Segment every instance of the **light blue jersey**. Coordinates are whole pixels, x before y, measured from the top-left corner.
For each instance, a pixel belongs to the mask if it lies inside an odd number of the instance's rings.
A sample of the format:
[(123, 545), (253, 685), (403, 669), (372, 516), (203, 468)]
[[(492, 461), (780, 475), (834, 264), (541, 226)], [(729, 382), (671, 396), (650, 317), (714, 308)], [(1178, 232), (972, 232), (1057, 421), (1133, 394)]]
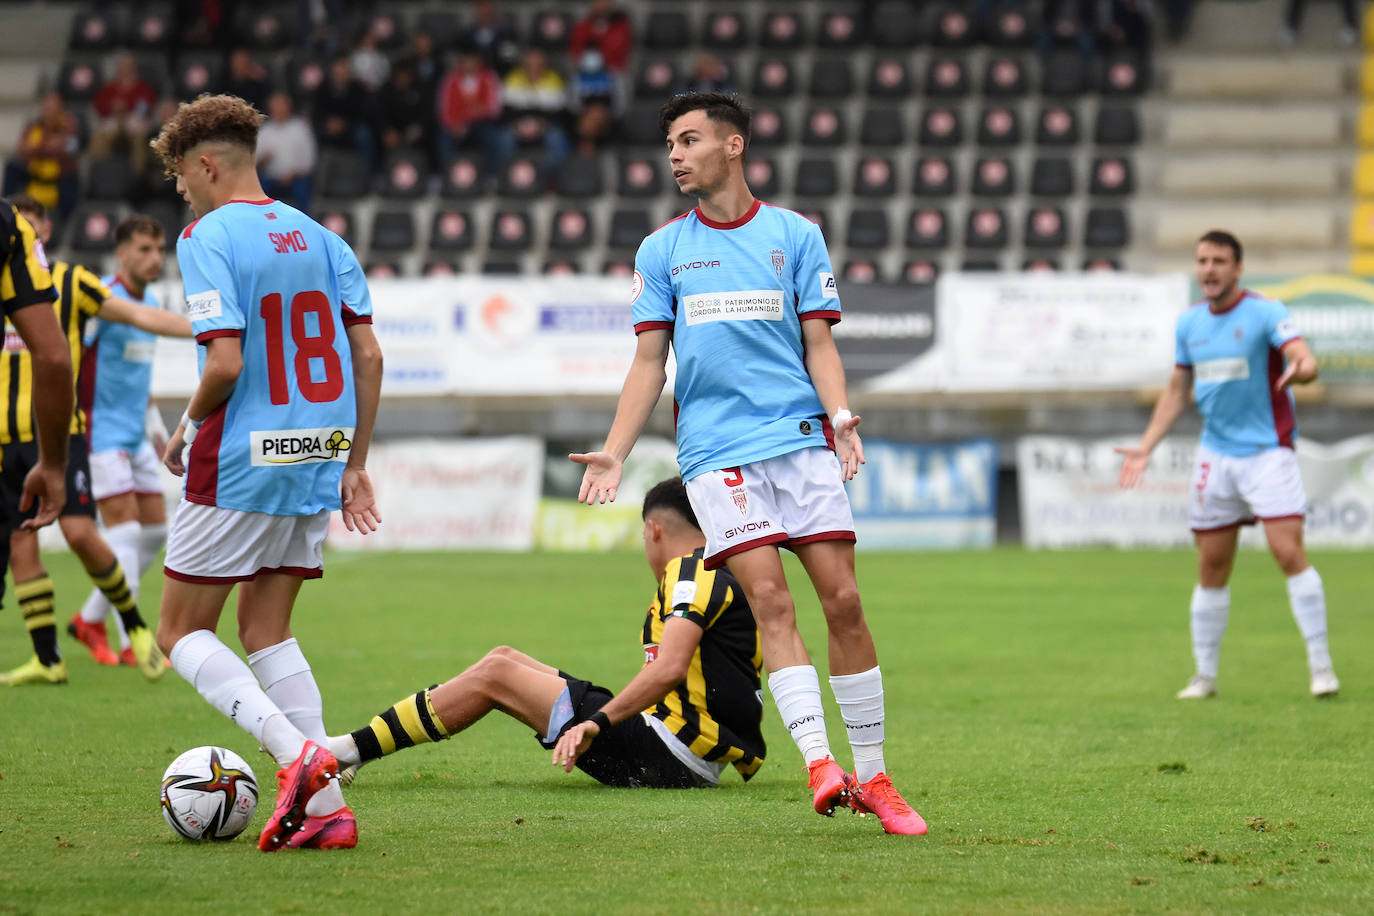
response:
[(1301, 336), (1284, 304), (1245, 290), (1240, 301), (1222, 313), (1213, 313), (1206, 301), (1194, 306), (1179, 317), (1176, 333), (1176, 365), (1193, 370), (1195, 399), (1203, 419), (1202, 446), (1224, 455), (1245, 456), (1280, 446), (1292, 448), (1297, 433), (1292, 391), (1275, 392), (1274, 385), (1285, 369), (1281, 346)]
[[(355, 323), (371, 323), (372, 305), (362, 270), (353, 251), (341, 239), (293, 207), (270, 201), (228, 203), (185, 228), (176, 246), (193, 330), (200, 345), (223, 335), (241, 338), (243, 368), (231, 396), (204, 420), (187, 458), (186, 497), (191, 502), (276, 515), (305, 515), (340, 508), (340, 480), (354, 431), (356, 412), (351, 352), (344, 328)], [(202, 346), (199, 356), (202, 371), (206, 353)]]
[[(91, 452), (122, 450), (136, 452), (146, 439), (145, 421), (150, 392), (156, 345), (156, 334), (122, 323), (97, 320), (91, 321), (87, 330), (79, 382), (80, 398), (87, 415)], [(100, 279), (115, 295), (155, 308), (160, 307), (156, 296), (146, 287), (142, 297), (134, 297), (118, 274)]]
[(756, 202), (744, 217), (728, 225), (711, 221), (695, 209), (661, 227), (642, 242), (637, 254), (632, 308), (636, 334), (655, 329), (669, 329), (677, 366), (674, 388), (677, 416), (678, 463), (684, 480), (708, 471), (740, 466), (809, 447), (834, 445), (828, 419), (805, 366), (801, 321), (807, 319), (840, 320), (841, 305), (821, 229), (798, 213)]

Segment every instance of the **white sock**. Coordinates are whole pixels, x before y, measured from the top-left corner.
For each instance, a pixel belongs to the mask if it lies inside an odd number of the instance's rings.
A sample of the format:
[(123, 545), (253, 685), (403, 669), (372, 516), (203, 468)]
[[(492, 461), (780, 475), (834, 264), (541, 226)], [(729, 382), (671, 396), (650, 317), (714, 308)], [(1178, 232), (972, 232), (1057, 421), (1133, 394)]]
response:
[(1292, 613), (1306, 643), (1309, 667), (1313, 672), (1332, 668), (1328, 639), (1325, 596), (1322, 580), (1314, 567), (1309, 566), (1305, 571), (1286, 579)]
[[(138, 542), (139, 526), (136, 521), (130, 521), (105, 529), (104, 539), (110, 547), (123, 571), (132, 593), (136, 601), (139, 591)], [(89, 623), (101, 623), (113, 609), (99, 589), (95, 588), (81, 609), (82, 618)]]
[(1225, 586), (1218, 588), (1204, 588), (1199, 585), (1194, 588), (1190, 610), (1192, 638), (1197, 674), (1216, 679), (1218, 671), (1220, 644), (1227, 625), (1229, 613), (1229, 588)]
[(139, 576), (143, 575), (158, 557), (167, 537), (168, 527), (165, 523), (150, 525), (140, 525), (138, 548)]
[(174, 669), (214, 707), (256, 738), (281, 767), (289, 766), (299, 754), (307, 739), (276, 706), (261, 688), (247, 664), (225, 645), (209, 630), (197, 630), (181, 638), (173, 648), (170, 657)]
[(322, 697), (309, 666), (294, 637), (280, 643), (248, 655), (249, 666), (268, 697), (307, 738), (321, 744), (328, 740), (322, 718)]
[(817, 672), (812, 665), (785, 667), (774, 671), (768, 676), (768, 685), (785, 725), (808, 765), (826, 757), (832, 757), (825, 729), (822, 701)]
[(339, 736), (329, 736), (324, 744), (335, 756), (341, 767), (358, 764), (362, 761), (355, 741), (349, 733)]
[(840, 709), (854, 758), (855, 774), (860, 783), (866, 783), (878, 774), (886, 771), (883, 750), (885, 727), (884, 697), (880, 668), (876, 666), (870, 670), (850, 675), (832, 675), (829, 680), (834, 695)]

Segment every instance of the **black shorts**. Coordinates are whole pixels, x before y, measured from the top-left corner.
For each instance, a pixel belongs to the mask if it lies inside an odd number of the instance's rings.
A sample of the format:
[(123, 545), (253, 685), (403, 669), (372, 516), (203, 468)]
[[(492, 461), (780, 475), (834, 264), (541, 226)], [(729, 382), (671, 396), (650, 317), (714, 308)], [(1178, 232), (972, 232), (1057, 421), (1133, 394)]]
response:
[[(0, 500), (3, 500), (4, 523), (7, 530), (17, 528), (22, 521), (33, 518), (38, 510), (36, 505), (21, 515), (18, 509), (25, 477), (38, 461), (38, 446), (36, 440), (0, 445)], [(95, 518), (96, 505), (91, 493), (91, 477), (89, 467), (89, 445), (85, 434), (74, 434), (69, 437), (66, 473), (66, 501), (60, 513), (61, 516), (82, 515)]]
[[(619, 787), (640, 788), (693, 788), (709, 786), (710, 782), (691, 770), (673, 755), (659, 735), (641, 716), (637, 714), (598, 734), (585, 754), (578, 759), (576, 766), (603, 784)], [(550, 740), (537, 739), (547, 749), (552, 749), (563, 732), (598, 710), (614, 696), (609, 690), (560, 671), (560, 675), (567, 683), (574, 715)]]

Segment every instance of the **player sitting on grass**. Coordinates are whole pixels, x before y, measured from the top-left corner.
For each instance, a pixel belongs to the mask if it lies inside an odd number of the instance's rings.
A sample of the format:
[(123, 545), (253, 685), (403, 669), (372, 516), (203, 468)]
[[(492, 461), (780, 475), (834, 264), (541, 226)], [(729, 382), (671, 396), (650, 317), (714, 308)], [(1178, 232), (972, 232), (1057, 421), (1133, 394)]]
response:
[(726, 569), (707, 570), (703, 563), (704, 539), (680, 479), (672, 478), (655, 485), (645, 496), (642, 512), (645, 555), (659, 583), (656, 595), (643, 624), (644, 666), (618, 695), (506, 647), (497, 648), (447, 683), (410, 695), (374, 718), (368, 726), (328, 741), (348, 781), (362, 764), (404, 748), (445, 738), (472, 725), (492, 710), (500, 710), (533, 728), (544, 747), (553, 749), (553, 763), (570, 772), (575, 765), (604, 784), (629, 787), (684, 788), (715, 785), (726, 764), (731, 762), (746, 781), (760, 768), (766, 750), (761, 731), (760, 671), (761, 661), (758, 633), (742, 590)]

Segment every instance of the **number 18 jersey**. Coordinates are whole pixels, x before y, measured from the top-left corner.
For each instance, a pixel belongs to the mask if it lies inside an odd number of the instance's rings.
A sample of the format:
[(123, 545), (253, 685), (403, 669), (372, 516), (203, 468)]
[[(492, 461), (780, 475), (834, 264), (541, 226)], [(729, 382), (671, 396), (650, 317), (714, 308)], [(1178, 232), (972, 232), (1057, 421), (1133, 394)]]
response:
[(177, 253), (202, 372), (209, 340), (218, 337), (239, 336), (244, 366), (230, 397), (205, 418), (188, 454), (185, 493), (188, 502), (277, 515), (308, 515), (340, 508), (340, 480), (356, 424), (356, 406), (347, 325), (371, 322), (372, 305), (361, 267), (347, 243), (299, 211), (279, 201), (230, 202), (189, 225), (178, 240)]

